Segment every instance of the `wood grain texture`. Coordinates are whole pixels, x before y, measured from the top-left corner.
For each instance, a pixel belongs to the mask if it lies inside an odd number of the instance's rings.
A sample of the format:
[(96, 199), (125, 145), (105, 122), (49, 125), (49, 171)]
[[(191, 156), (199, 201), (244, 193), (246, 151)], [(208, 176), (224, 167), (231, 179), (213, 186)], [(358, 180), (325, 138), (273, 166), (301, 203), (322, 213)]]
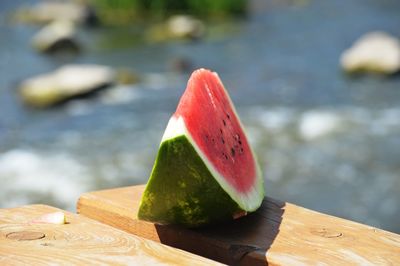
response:
[(93, 192), (84, 194), (80, 197), (77, 207), (79, 213), (136, 235), (150, 239), (222, 262), (233, 265), (263, 265), (267, 263), (273, 265), (400, 265), (400, 236), (386, 231), (313, 211), (288, 203), (281, 202), (270, 198), (265, 198), (261, 207), (257, 212), (240, 219), (224, 224), (207, 228), (192, 230), (171, 226), (164, 226), (138, 220), (136, 215), (144, 185)]
[(0, 265), (121, 265), (215, 265), (219, 263), (192, 254), (132, 235), (117, 229), (82, 216), (65, 212), (68, 224), (59, 225), (51, 224), (30, 224), (29, 221), (41, 215), (59, 210), (55, 208), (43, 205), (31, 205), (18, 208), (0, 210)]

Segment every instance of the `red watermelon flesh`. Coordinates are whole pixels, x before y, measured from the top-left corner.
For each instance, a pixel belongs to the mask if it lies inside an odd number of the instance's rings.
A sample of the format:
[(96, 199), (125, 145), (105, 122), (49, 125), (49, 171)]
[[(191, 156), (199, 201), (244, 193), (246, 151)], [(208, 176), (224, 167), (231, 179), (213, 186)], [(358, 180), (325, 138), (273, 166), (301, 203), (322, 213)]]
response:
[(201, 69), (194, 72), (189, 80), (187, 88), (181, 99), (174, 116), (183, 118), (187, 129), (197, 145), (214, 167), (234, 189), (245, 194), (253, 185), (256, 177), (256, 167), (254, 158), (238, 117), (232, 103), (221, 82), (217, 74), (208, 70)]

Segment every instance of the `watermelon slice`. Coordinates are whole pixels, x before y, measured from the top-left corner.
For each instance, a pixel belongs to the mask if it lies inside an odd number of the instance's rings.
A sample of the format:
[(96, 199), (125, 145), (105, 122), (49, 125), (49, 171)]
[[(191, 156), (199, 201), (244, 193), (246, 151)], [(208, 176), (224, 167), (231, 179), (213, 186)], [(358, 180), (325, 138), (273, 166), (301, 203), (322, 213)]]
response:
[(206, 69), (199, 69), (192, 74), (175, 113), (171, 118), (163, 136), (152, 172), (141, 201), (138, 216), (141, 219), (163, 224), (177, 224), (189, 227), (195, 227), (237, 218), (255, 210), (260, 206), (264, 196), (263, 179), (254, 155), (231, 100), (217, 74)]

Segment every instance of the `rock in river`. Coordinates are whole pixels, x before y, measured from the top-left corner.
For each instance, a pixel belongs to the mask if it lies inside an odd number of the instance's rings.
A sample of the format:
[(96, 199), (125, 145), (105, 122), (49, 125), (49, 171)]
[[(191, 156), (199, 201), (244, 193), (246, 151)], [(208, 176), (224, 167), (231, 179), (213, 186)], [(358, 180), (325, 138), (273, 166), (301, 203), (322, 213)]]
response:
[(76, 37), (75, 28), (73, 23), (67, 20), (58, 20), (51, 23), (43, 28), (33, 37), (32, 42), (33, 47), (40, 52), (47, 53), (51, 53), (60, 51), (65, 50), (76, 52), (80, 51), (80, 47)]
[(188, 15), (176, 15), (170, 17), (165, 23), (153, 25), (148, 31), (146, 35), (148, 40), (152, 42), (159, 42), (171, 40), (196, 40), (204, 36), (205, 32), (205, 25), (201, 20), (197, 19), (192, 16)]
[(171, 37), (178, 38), (183, 38), (196, 39), (201, 37), (204, 33), (204, 27), (205, 29), (203, 22), (191, 16), (187, 15), (177, 15), (170, 17), (167, 22), (167, 26), (170, 33)]
[(79, 24), (92, 24), (96, 22), (96, 15), (94, 9), (87, 5), (81, 4), (77, 2), (71, 1), (42, 1), (28, 8), (20, 9), (16, 15), (16, 19), (22, 22), (34, 23), (41, 24), (45, 24), (57, 20), (67, 20)]
[(29, 79), (22, 83), (20, 89), (20, 94), (24, 102), (29, 105), (35, 107), (49, 107), (73, 98), (90, 94), (102, 88), (109, 86), (115, 82), (115, 71), (109, 67), (97, 65), (66, 65), (53, 72), (35, 77)]
[(400, 41), (396, 38), (384, 32), (372, 32), (363, 36), (354, 43), (352, 47), (344, 52), (340, 58), (342, 67), (346, 72), (353, 73), (357, 73), (366, 72), (384, 74), (388, 75), (396, 73), (400, 70)]

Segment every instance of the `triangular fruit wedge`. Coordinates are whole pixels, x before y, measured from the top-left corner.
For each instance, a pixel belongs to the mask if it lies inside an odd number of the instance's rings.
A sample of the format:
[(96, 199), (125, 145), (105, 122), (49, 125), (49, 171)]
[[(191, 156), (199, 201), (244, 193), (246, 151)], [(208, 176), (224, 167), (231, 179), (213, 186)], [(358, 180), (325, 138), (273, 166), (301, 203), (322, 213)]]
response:
[(254, 155), (232, 102), (217, 74), (206, 69), (199, 69), (193, 73), (188, 82), (186, 90), (181, 98), (176, 111), (170, 119), (163, 136), (152, 172), (141, 200), (138, 216), (141, 219), (163, 224), (177, 224), (189, 227), (196, 227), (237, 218), (254, 211), (261, 205), (264, 195), (263, 179)]

